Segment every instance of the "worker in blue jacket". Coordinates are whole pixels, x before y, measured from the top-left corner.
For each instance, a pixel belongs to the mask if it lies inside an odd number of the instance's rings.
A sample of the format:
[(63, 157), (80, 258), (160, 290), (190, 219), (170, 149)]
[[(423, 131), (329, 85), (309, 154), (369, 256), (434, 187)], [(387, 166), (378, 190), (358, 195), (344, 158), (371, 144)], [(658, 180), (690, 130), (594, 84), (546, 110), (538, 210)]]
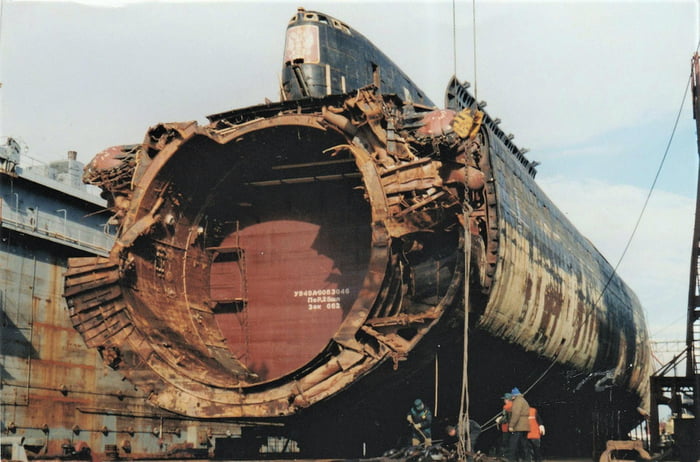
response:
[(412, 445), (417, 446), (423, 444), (427, 446), (432, 444), (431, 430), (432, 420), (433, 418), (431, 410), (427, 407), (425, 405), (421, 399), (416, 399), (407, 416), (407, 420), (412, 426)]

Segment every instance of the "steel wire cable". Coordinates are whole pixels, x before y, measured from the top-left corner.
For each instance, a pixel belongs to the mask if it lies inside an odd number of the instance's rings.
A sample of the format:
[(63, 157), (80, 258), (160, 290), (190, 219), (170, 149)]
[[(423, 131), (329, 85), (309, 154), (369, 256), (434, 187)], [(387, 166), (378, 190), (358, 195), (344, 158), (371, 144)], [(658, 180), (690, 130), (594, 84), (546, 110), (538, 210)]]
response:
[[(676, 116), (670, 136), (653, 180), (648, 192), (641, 210), (625, 246), (618, 260), (593, 306), (597, 306), (603, 297), (613, 278), (617, 273), (619, 267), (626, 255), (635, 236), (648, 205), (670, 150), (686, 100), (692, 77), (692, 72), (688, 79), (682, 100), (678, 112)], [(696, 54), (700, 48), (700, 40), (696, 47)], [(588, 311), (586, 318), (590, 317), (593, 311)]]

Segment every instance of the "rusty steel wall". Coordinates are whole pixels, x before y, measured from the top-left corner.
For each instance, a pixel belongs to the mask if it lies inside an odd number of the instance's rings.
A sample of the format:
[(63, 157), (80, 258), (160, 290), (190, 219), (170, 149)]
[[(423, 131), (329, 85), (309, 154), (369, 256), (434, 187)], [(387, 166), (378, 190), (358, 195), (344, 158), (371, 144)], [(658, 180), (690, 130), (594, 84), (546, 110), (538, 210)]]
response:
[[(77, 237), (86, 242), (112, 242), (103, 233), (104, 216), (97, 213), (103, 205), (97, 197), (90, 201), (51, 188), (54, 183), (38, 184), (41, 178), (34, 176), (30, 181), (18, 174), (0, 173), (0, 331), (0, 427), (2, 440), (22, 439), (26, 451), (44, 456), (65, 454), (64, 445), (89, 448), (95, 453), (103, 453), (108, 445), (121, 448), (128, 446), (133, 453), (162, 453), (175, 446), (192, 442), (199, 448), (198, 431), (222, 434), (228, 431), (239, 435), (241, 426), (216, 424), (205, 426), (154, 408), (147, 401), (143, 393), (138, 391), (117, 372), (106, 366), (97, 350), (87, 348), (83, 339), (70, 322), (70, 313), (64, 299), (64, 275), (69, 257), (86, 257), (90, 245), (75, 246)], [(81, 229), (79, 233), (66, 237), (65, 244), (53, 234), (45, 232), (31, 233), (31, 228), (17, 230), (18, 218), (28, 208), (49, 214), (58, 208), (66, 212), (68, 222), (59, 221), (59, 229)], [(79, 221), (72, 221), (72, 217), (81, 217)]]
[[(17, 435), (25, 437), (26, 445), (45, 454), (62, 454), (62, 444), (68, 441), (74, 444), (80, 441), (97, 450), (102, 450), (105, 444), (117, 444), (125, 439), (131, 440), (135, 449), (156, 449), (159, 443), (150, 434), (152, 419), (130, 419), (129, 425), (117, 424), (126, 405), (131, 413), (151, 414), (142, 396), (116, 372), (105, 368), (97, 351), (86, 349), (83, 340), (71, 325), (63, 296), (63, 277), (69, 253), (35, 239), (30, 239), (2, 229), (4, 243), (0, 249), (3, 324), (2, 331), (2, 414), (3, 430), (8, 436)], [(139, 434), (132, 438), (124, 432), (129, 427)]]

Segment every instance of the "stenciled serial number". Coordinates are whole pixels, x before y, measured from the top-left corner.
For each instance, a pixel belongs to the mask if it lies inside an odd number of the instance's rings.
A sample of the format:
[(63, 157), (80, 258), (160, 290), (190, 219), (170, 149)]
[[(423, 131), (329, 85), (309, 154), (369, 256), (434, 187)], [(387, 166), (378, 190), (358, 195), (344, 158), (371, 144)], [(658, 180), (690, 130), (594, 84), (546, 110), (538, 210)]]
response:
[(305, 297), (308, 305), (308, 310), (312, 311), (325, 309), (328, 310), (337, 310), (341, 309), (341, 299), (340, 295), (350, 295), (350, 288), (335, 288), (333, 289), (295, 290), (294, 293), (294, 297)]
[(294, 290), (294, 297), (324, 296), (325, 295), (345, 295), (350, 294), (350, 288), (334, 288), (330, 289), (325, 289), (303, 290)]

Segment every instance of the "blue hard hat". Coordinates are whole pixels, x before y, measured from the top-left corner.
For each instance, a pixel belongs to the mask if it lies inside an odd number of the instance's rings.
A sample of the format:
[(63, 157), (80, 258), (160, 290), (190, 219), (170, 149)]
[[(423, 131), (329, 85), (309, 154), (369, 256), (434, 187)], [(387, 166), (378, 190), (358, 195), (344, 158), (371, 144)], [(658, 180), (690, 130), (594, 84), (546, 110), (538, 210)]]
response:
[(424, 406), (424, 404), (421, 399), (416, 399), (414, 402), (414, 407), (419, 410), (422, 410)]
[(511, 392), (511, 393), (513, 396), (522, 394), (521, 393), (520, 390), (516, 387), (514, 387)]

